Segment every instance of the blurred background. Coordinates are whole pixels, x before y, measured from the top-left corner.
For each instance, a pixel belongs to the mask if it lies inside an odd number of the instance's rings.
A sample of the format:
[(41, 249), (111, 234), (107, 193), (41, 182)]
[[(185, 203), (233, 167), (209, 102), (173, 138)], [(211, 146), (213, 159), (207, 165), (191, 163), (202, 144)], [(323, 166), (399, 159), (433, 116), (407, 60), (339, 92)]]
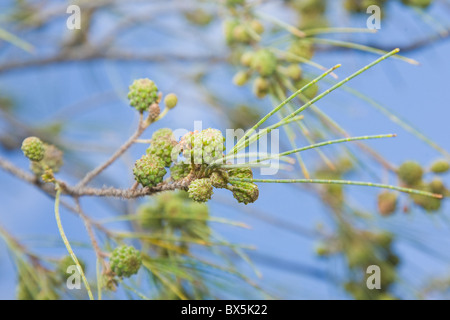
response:
[[(351, 81), (348, 90), (341, 88), (317, 102), (316, 106), (351, 136), (397, 133), (398, 137), (365, 142), (372, 152), (351, 142), (345, 145), (322, 147), (322, 155), (313, 150), (302, 152), (302, 159), (311, 177), (338, 178), (400, 185), (395, 168), (411, 159), (421, 164), (430, 180), (436, 177), (428, 170), (432, 161), (449, 158), (450, 143), (448, 126), (450, 93), (448, 89), (450, 1), (435, 0), (428, 6), (412, 6), (406, 1), (371, 1), (382, 6), (381, 29), (374, 33), (367, 32), (367, 1), (96, 1), (48, 1), (4, 0), (0, 5), (0, 157), (29, 173), (29, 163), (20, 150), (21, 141), (28, 136), (35, 136), (64, 150), (64, 164), (56, 177), (75, 185), (86, 173), (107, 159), (135, 130), (139, 115), (129, 106), (127, 98), (128, 86), (137, 78), (151, 78), (164, 94), (175, 92), (178, 96), (179, 104), (162, 119), (149, 127), (142, 137), (148, 139), (157, 128), (193, 130), (194, 121), (202, 120), (203, 128), (250, 128), (280, 100), (269, 95), (259, 98), (253, 84), (255, 73), (244, 86), (236, 86), (232, 78), (245, 68), (240, 61), (243, 52), (265, 48), (276, 51), (281, 68), (294, 64), (302, 66), (303, 79), (312, 79), (323, 72), (317, 65), (329, 68), (339, 63), (343, 65), (336, 73), (340, 80), (381, 56), (354, 43), (388, 51), (399, 47), (403, 56), (418, 61), (419, 65), (391, 58)], [(110, 230), (159, 234), (140, 220), (126, 219), (156, 210), (163, 214), (169, 202), (182, 201), (182, 210), (206, 211), (209, 219), (189, 236), (201, 241), (185, 244), (186, 231), (170, 227), (176, 245), (186, 251), (169, 254), (160, 245), (132, 237), (120, 239), (146, 251), (153, 260), (151, 270), (142, 270), (136, 277), (119, 284), (116, 293), (105, 293), (106, 298), (130, 299), (151, 298), (246, 299), (250, 298), (317, 299), (444, 299), (449, 297), (450, 280), (448, 251), (450, 220), (447, 199), (431, 210), (408, 195), (398, 195), (396, 209), (386, 214), (379, 213), (379, 189), (351, 186), (335, 187), (273, 183), (259, 185), (260, 195), (256, 202), (248, 205), (238, 204), (227, 190), (218, 190), (207, 204), (196, 208), (182, 195), (125, 200), (89, 197), (80, 198), (84, 213)], [(59, 262), (67, 253), (58, 231), (53, 212), (54, 200), (32, 185), (0, 169), (0, 224), (4, 238), (13, 237), (27, 250), (23, 251), (0, 240), (0, 299), (16, 299), (21, 281), (47, 281), (22, 279), (22, 262), (31, 263), (29, 253), (36, 255), (46, 270), (38, 274), (51, 278), (56, 274)], [(286, 150), (343, 136), (314, 112), (307, 110), (303, 127), (291, 125), (291, 131), (280, 131), (281, 149)], [(62, 207), (63, 226), (76, 254), (85, 262), (88, 279), (96, 284), (96, 257), (82, 219)], [(137, 143), (121, 158), (92, 182), (93, 186), (111, 185), (128, 189), (134, 182), (131, 168), (148, 146)], [(314, 30), (307, 37), (313, 45), (313, 55), (292, 61), (283, 58), (282, 52), (289, 52), (298, 38), (286, 24), (298, 30)], [(365, 289), (365, 265), (381, 264), (383, 292), (371, 292)], [(247, 39), (239, 33), (223, 34), (229, 23), (245, 25), (254, 21), (261, 23), (265, 31)], [(81, 30), (69, 30), (66, 25), (68, 4), (77, 4), (81, 9)], [(305, 173), (297, 163), (278, 173), (277, 178), (303, 178)], [(85, 289), (75, 292), (56, 286), (54, 298), (87, 298)], [(96, 235), (105, 252), (115, 247), (115, 240), (96, 228)], [(319, 93), (329, 88), (335, 79), (328, 77), (318, 84)], [(244, 228), (215, 218), (238, 221), (248, 227)], [(301, 107), (301, 100), (295, 100), (291, 107)], [(444, 174), (439, 177), (446, 185), (449, 177)]]

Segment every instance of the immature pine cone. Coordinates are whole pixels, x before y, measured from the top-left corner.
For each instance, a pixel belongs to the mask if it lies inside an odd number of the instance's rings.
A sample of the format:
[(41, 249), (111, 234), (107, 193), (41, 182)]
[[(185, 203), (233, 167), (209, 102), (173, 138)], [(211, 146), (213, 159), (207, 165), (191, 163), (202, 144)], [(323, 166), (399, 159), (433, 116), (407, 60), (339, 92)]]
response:
[(228, 182), (228, 175), (227, 171), (223, 170), (217, 170), (212, 173), (210, 177), (212, 184), (215, 188), (227, 188)]
[(189, 197), (198, 202), (205, 202), (212, 198), (213, 191), (213, 187), (210, 180), (206, 178), (202, 178), (204, 179), (198, 179), (191, 182), (188, 189)]
[(160, 108), (159, 104), (155, 103), (154, 103), (150, 105), (149, 110), (149, 118), (151, 121), (155, 121), (156, 119), (160, 114)]
[(44, 145), (40, 139), (36, 137), (28, 137), (23, 141), (22, 146), (21, 148), (25, 156), (32, 161), (41, 161), (44, 157), (45, 152)]
[(152, 80), (146, 79), (141, 79), (135, 80), (129, 88), (128, 98), (130, 102), (130, 105), (140, 112), (148, 111), (151, 105), (158, 102), (159, 97), (158, 96), (158, 88)]
[(133, 247), (124, 245), (113, 250), (110, 260), (110, 266), (112, 271), (119, 277), (129, 277), (138, 272), (142, 264), (141, 253)]
[(182, 137), (180, 144), (183, 152), (183, 156), (189, 161), (193, 161), (194, 164), (209, 164), (223, 156), (225, 139), (220, 130), (208, 128), (199, 132), (191, 132)]
[(258, 199), (259, 195), (259, 190), (256, 184), (252, 183), (244, 182), (236, 182), (238, 183), (233, 183), (233, 195), (236, 200), (240, 203), (244, 203), (246, 206), (248, 203), (252, 203), (254, 202)]
[(189, 174), (191, 170), (191, 166), (189, 164), (181, 163), (183, 162), (175, 164), (171, 167), (170, 166), (170, 171), (172, 179), (176, 181), (184, 178)]
[(146, 150), (147, 154), (151, 154), (160, 158), (163, 160), (166, 167), (169, 167), (172, 162), (172, 149), (177, 143), (175, 139), (172, 130), (167, 128), (163, 128), (156, 131), (152, 136), (150, 147)]
[(241, 167), (237, 168), (233, 168), (228, 170), (228, 173), (230, 177), (235, 178), (247, 179), (251, 179), (253, 178), (253, 174), (251, 168), (249, 167)]
[(143, 156), (138, 160), (136, 162), (133, 171), (136, 180), (140, 183), (145, 187), (151, 187), (155, 186), (159, 183), (162, 182), (163, 178), (166, 173), (165, 165), (164, 161), (160, 158), (153, 155), (149, 154)]

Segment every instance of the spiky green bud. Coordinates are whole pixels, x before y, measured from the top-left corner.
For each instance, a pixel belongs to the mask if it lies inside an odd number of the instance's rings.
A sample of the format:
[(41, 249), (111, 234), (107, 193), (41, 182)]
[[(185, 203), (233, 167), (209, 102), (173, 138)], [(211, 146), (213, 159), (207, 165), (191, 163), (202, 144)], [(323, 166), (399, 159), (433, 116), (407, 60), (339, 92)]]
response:
[(135, 80), (129, 88), (128, 98), (131, 106), (135, 108), (138, 112), (148, 111), (150, 106), (155, 103), (158, 103), (159, 98), (158, 95), (158, 88), (152, 80), (147, 78)]
[(173, 148), (177, 143), (173, 134), (172, 130), (167, 128), (163, 128), (156, 131), (153, 135), (150, 143), (150, 147), (146, 150), (147, 154), (152, 154), (150, 155), (156, 156), (163, 160), (166, 167), (170, 166), (172, 162), (172, 152)]
[(184, 163), (180, 162), (182, 163), (177, 163), (170, 167), (170, 172), (172, 179), (176, 181), (184, 178), (190, 173), (191, 169), (191, 165)]
[(209, 128), (198, 132), (191, 132), (182, 137), (180, 141), (180, 145), (184, 156), (188, 162), (193, 162), (195, 164), (209, 164), (223, 157), (225, 147), (224, 146), (225, 139), (220, 130)]
[(201, 178), (203, 179), (198, 179), (191, 182), (188, 189), (189, 197), (198, 202), (206, 202), (210, 199), (211, 199), (213, 192), (213, 187), (210, 179), (206, 178)]
[(141, 266), (142, 262), (141, 253), (133, 247), (124, 245), (116, 248), (111, 254), (110, 263), (111, 270), (119, 277), (129, 277), (137, 273)]
[(140, 183), (145, 187), (151, 187), (155, 186), (162, 181), (165, 174), (166, 174), (165, 163), (162, 159), (152, 154), (142, 156), (139, 160), (136, 161), (133, 171), (136, 180)]
[(227, 188), (228, 182), (228, 175), (227, 171), (223, 170), (216, 170), (211, 174), (210, 179), (212, 183), (213, 187), (218, 188)]
[(258, 199), (259, 195), (259, 190), (256, 184), (252, 183), (244, 182), (233, 182), (233, 186), (232, 190), (234, 198), (240, 203), (244, 203), (246, 206), (248, 203), (252, 203), (254, 202)]
[(22, 144), (21, 149), (26, 157), (32, 161), (40, 161), (44, 158), (45, 152), (44, 144), (43, 143), (39, 138), (35, 137), (29, 137), (25, 139), (24, 140)]
[(230, 177), (235, 178), (248, 179), (252, 179), (253, 177), (253, 173), (250, 167), (240, 167), (238, 168), (233, 168), (228, 170), (228, 173)]

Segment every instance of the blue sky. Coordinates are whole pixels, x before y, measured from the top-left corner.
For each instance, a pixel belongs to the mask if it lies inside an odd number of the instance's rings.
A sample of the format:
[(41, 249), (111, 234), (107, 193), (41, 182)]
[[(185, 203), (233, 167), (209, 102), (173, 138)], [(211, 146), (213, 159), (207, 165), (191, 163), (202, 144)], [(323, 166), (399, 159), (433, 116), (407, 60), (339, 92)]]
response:
[[(192, 128), (194, 120), (202, 120), (204, 125), (224, 130), (226, 126), (221, 115), (208, 105), (183, 76), (187, 71), (202, 70), (201, 64), (178, 64), (169, 68), (161, 64), (137, 63), (121, 63), (110, 61), (93, 61), (80, 63), (54, 65), (0, 74), (0, 89), (14, 97), (18, 103), (20, 119), (28, 123), (44, 123), (56, 112), (64, 113), (67, 107), (98, 94), (103, 94), (108, 98), (71, 117), (63, 136), (81, 145), (78, 156), (87, 158), (92, 165), (102, 162), (109, 154), (100, 152), (92, 154), (81, 147), (90, 145), (104, 147), (109, 153), (131, 134), (137, 119), (126, 101), (126, 89), (133, 79), (144, 77), (153, 78), (164, 92), (178, 92), (180, 105), (155, 127)], [(217, 225), (213, 227), (232, 242), (250, 244), (256, 246), (255, 263), (264, 275), (260, 283), (286, 298), (344, 298), (348, 297), (329, 280), (341, 281), (345, 275), (340, 257), (327, 260), (318, 259), (313, 252), (318, 240), (274, 226), (235, 206), (224, 206), (223, 201), (230, 200), (231, 194), (220, 191), (210, 204), (212, 215), (242, 221), (252, 226), (252, 230), (243, 230)], [(450, 150), (448, 122), (450, 118), (448, 82), (450, 43), (447, 39), (418, 50), (404, 54), (420, 62), (420, 66), (414, 66), (398, 60), (386, 61), (352, 81), (350, 85), (401, 115), (446, 150)], [(449, 258), (447, 252), (449, 224), (445, 222), (449, 218), (448, 203), (444, 204), (439, 217), (431, 217), (417, 208), (408, 215), (398, 213), (390, 219), (381, 219), (375, 215), (377, 190), (348, 186), (347, 191), (353, 200), (373, 215), (372, 224), (394, 231), (400, 235), (395, 248), (404, 261), (400, 268), (400, 273), (405, 282), (396, 289), (410, 299), (415, 290), (430, 276), (448, 274)], [(58, 256), (65, 254), (53, 217), (53, 202), (34, 188), (0, 171), (0, 223), (38, 252)], [(367, 143), (393, 163), (399, 166), (404, 160), (415, 159), (426, 165), (440, 156), (437, 152), (402, 129), (368, 105), (339, 91), (320, 101), (318, 105), (355, 136), (397, 132), (398, 138)], [(248, 210), (258, 210), (304, 228), (313, 229), (318, 222), (332, 227), (326, 207), (315, 197), (294, 187), (285, 185), (260, 185), (260, 199)], [(391, 4), (389, 15), (378, 34), (360, 35), (351, 38), (381, 44), (403, 45), (436, 33), (436, 29), (396, 4)], [(270, 100), (253, 100), (249, 86), (237, 89), (231, 85), (233, 70), (219, 66), (211, 66), (208, 78), (208, 89), (223, 90), (224, 96), (240, 103), (258, 103), (263, 110), (270, 110)], [(327, 67), (340, 63), (344, 66), (336, 73), (343, 78), (375, 59), (376, 55), (350, 51), (337, 51), (329, 53), (318, 53), (314, 59)], [(134, 45), (144, 51), (147, 44), (156, 51), (171, 47), (176, 39), (143, 26), (123, 35), (120, 42), (123, 47)], [(180, 49), (191, 54), (207, 52), (224, 52), (226, 48), (218, 35), (221, 25), (212, 25), (202, 40), (184, 41)], [(0, 299), (14, 298), (15, 274), (6, 246), (0, 242)], [(105, 174), (120, 186), (125, 187), (131, 183), (132, 177), (127, 167), (146, 150), (144, 146), (135, 146), (125, 159), (112, 166)], [(80, 220), (64, 211), (63, 220), (69, 240), (88, 242), (88, 237)], [(38, 40), (40, 35), (57, 35), (64, 21), (60, 21), (47, 28), (27, 37), (40, 48), (38, 54), (50, 51), (54, 43)], [(109, 216), (109, 210), (91, 198), (83, 201), (84, 209), (97, 218)], [(360, 16), (348, 21), (338, 18), (331, 7), (329, 14), (338, 26), (365, 27), (365, 16)], [(0, 148), (0, 154), (24, 169), (29, 165), (19, 152), (8, 153)], [(100, 38), (103, 32), (111, 27), (111, 17), (101, 15), (95, 25), (95, 35)], [(89, 276), (94, 276), (94, 256), (91, 250), (79, 248), (76, 253), (89, 262)], [(443, 254), (437, 257), (419, 248), (413, 238), (427, 243)], [(275, 268), (264, 262), (264, 255), (282, 260), (281, 268)], [(4, 63), (16, 49), (8, 48), (0, 52), (0, 62)], [(179, 17), (171, 15), (161, 23), (176, 26), (181, 23)], [(314, 166), (317, 159), (312, 152), (304, 157)], [(250, 275), (252, 270), (246, 265), (240, 262), (239, 269)], [(443, 13), (436, 9), (428, 13), (439, 18)], [(69, 179), (70, 168), (66, 168), (60, 176)], [(163, 44), (155, 50), (154, 41), (159, 41)], [(203, 48), (196, 45), (202, 41), (209, 44)], [(371, 178), (364, 171), (357, 177)], [(235, 293), (237, 298), (244, 297), (239, 293)], [(324, 83), (320, 89), (330, 86)], [(18, 51), (17, 56), (26, 56)], [(0, 130), (5, 129), (0, 121)]]

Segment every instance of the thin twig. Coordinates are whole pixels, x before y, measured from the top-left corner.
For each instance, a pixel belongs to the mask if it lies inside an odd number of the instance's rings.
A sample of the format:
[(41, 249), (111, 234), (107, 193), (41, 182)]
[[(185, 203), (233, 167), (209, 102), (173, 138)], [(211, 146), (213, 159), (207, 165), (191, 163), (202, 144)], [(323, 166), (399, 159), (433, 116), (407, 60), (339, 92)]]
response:
[(144, 132), (148, 125), (147, 123), (143, 121), (143, 115), (141, 112), (140, 115), (138, 127), (134, 134), (114, 153), (108, 160), (93, 170), (87, 173), (85, 177), (78, 183), (77, 187), (83, 187), (115, 161), (129, 149), (131, 145), (135, 143), (136, 139)]
[(88, 234), (94, 250), (97, 258), (102, 264), (102, 268), (105, 269), (106, 265), (104, 259), (105, 255), (102, 251), (95, 237), (94, 231), (93, 231), (91, 222), (87, 215), (85, 214), (81, 207), (80, 202), (78, 198), (74, 198), (77, 210), (79, 215), (83, 221), (85, 225)]

